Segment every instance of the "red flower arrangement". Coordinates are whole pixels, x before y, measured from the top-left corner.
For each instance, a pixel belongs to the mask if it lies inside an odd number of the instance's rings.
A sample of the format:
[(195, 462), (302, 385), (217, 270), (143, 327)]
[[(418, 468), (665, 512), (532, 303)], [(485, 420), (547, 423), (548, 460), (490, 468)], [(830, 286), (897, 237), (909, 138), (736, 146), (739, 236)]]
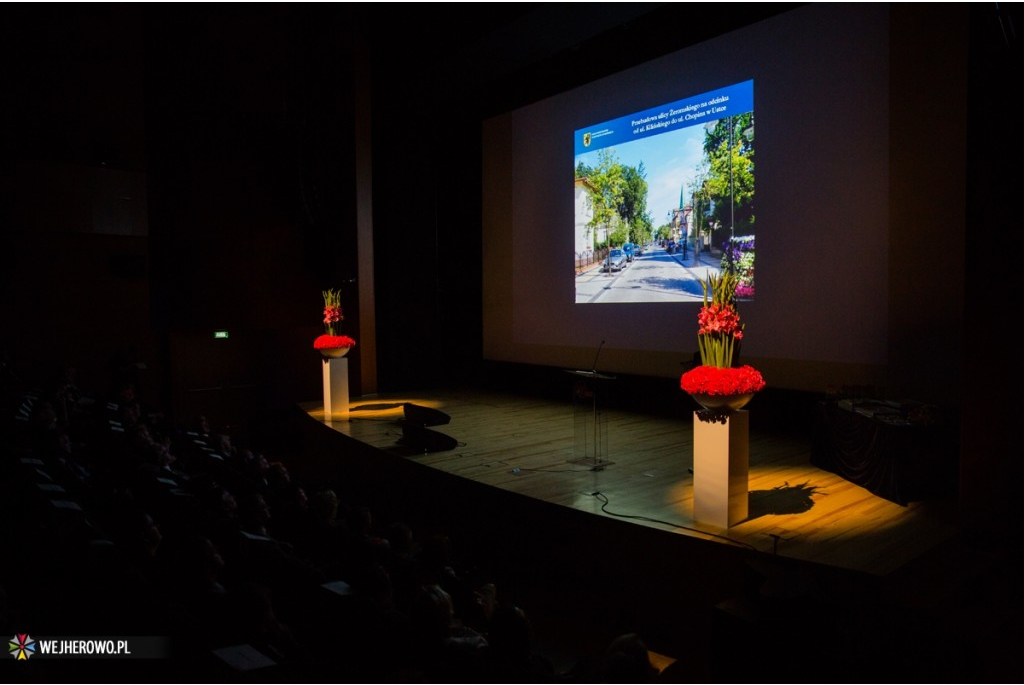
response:
[(709, 276), (704, 284), (704, 303), (698, 315), (698, 345), (702, 364), (684, 373), (679, 381), (681, 389), (694, 396), (711, 396), (716, 397), (750, 395), (763, 389), (766, 384), (760, 372), (748, 365), (734, 367), (734, 362), (737, 344), (743, 337), (743, 327), (735, 303), (738, 279), (729, 272), (715, 277)]
[(322, 352), (326, 351), (346, 349), (355, 346), (356, 342), (353, 338), (345, 335), (336, 335), (336, 324), (344, 319), (340, 302), (340, 290), (331, 289), (322, 292), (324, 302), (323, 319), (326, 333), (319, 336), (314, 340), (313, 347)]

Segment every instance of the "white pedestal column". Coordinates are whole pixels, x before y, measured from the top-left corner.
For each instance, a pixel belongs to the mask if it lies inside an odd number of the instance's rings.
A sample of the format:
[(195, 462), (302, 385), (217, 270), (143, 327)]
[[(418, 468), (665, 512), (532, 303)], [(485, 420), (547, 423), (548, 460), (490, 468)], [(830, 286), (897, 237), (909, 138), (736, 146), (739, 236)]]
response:
[(347, 420), (349, 416), (349, 393), (348, 370), (348, 358), (326, 358), (322, 359), (323, 369), (324, 414), (325, 420)]
[(749, 463), (749, 415), (747, 411), (741, 410), (728, 415), (724, 423), (702, 421), (694, 413), (694, 517), (697, 521), (727, 528), (746, 519), (749, 512), (748, 477)]

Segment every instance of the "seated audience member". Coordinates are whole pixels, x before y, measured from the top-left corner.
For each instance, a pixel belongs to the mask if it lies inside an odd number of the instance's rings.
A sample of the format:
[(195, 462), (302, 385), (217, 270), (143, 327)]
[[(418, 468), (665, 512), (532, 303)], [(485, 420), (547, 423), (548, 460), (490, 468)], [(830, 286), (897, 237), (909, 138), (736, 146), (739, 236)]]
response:
[(644, 640), (637, 633), (625, 633), (614, 638), (607, 648), (600, 668), (601, 682), (608, 683), (650, 683), (654, 682), (658, 674), (656, 669), (650, 661), (648, 649)]
[(288, 542), (299, 554), (306, 555), (306, 551), (316, 544), (312, 539), (315, 523), (315, 518), (310, 508), (309, 501), (304, 487), (297, 483), (291, 482), (275, 498), (275, 504), (272, 510), (275, 514), (269, 524), (268, 529), (275, 538)]
[[(248, 644), (274, 661), (280, 669), (297, 674), (309, 668), (314, 663), (312, 655), (308, 653), (294, 633), (291, 626), (279, 618), (274, 593), (266, 586), (256, 582), (246, 582), (228, 591), (225, 598), (225, 624), (222, 634), (215, 641), (221, 646)], [(297, 679), (291, 682), (304, 682)]]
[(557, 682), (556, 674), (553, 664), (536, 651), (533, 641), (532, 627), (525, 611), (516, 606), (508, 604), (500, 604), (494, 609), (488, 626), (487, 639), (489, 647), (487, 653), (487, 664), (488, 682), (541, 683)]
[(243, 569), (249, 578), (265, 584), (284, 602), (308, 591), (312, 585), (321, 583), (327, 580), (313, 562), (298, 555), (289, 543), (273, 537), (268, 527), (273, 517), (271, 510), (264, 496), (256, 491), (243, 494), (239, 503), (240, 538), (237, 550), (238, 558), (236, 568)]
[(485, 669), (487, 640), (477, 632), (465, 626), (455, 614), (451, 597), (439, 584), (423, 585), (408, 609), (413, 641), (412, 661), (429, 682), (482, 682)]
[(226, 600), (227, 588), (223, 581), (225, 575), (226, 563), (211, 539), (199, 533), (192, 533), (183, 537), (173, 549), (173, 582), (170, 587), (169, 613), (175, 623), (175, 634), (195, 636), (199, 643), (209, 648), (213, 647), (214, 637), (224, 633), (226, 622)]
[(276, 497), (282, 496), (284, 492), (292, 483), (292, 479), (291, 474), (287, 466), (282, 461), (274, 461), (269, 463), (265, 474), (265, 478), (270, 494)]
[(367, 506), (354, 506), (349, 509), (345, 518), (344, 543), (342, 554), (342, 561), (347, 565), (343, 572), (347, 572), (350, 568), (374, 561), (380, 561), (386, 558), (389, 547), (387, 539), (377, 533), (372, 512)]
[(296, 540), (297, 549), (308, 558), (329, 577), (340, 578), (343, 574), (341, 566), (343, 560), (347, 535), (347, 528), (342, 516), (340, 499), (332, 488), (322, 487), (315, 492), (309, 503), (309, 509), (312, 519), (311, 527), (307, 534)]

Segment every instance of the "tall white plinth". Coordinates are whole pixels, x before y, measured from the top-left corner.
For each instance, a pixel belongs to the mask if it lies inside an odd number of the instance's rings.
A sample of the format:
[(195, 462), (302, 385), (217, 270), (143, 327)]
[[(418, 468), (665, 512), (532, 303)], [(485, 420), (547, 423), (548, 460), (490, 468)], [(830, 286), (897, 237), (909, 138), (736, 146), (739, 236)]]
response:
[(326, 420), (347, 420), (349, 416), (349, 393), (348, 370), (348, 358), (326, 358), (322, 359), (323, 371), (324, 415)]
[(694, 420), (694, 517), (697, 521), (727, 528), (746, 519), (749, 512), (748, 479), (749, 461), (749, 415), (747, 411), (741, 410), (729, 414), (724, 423), (712, 421), (702, 421), (695, 411)]

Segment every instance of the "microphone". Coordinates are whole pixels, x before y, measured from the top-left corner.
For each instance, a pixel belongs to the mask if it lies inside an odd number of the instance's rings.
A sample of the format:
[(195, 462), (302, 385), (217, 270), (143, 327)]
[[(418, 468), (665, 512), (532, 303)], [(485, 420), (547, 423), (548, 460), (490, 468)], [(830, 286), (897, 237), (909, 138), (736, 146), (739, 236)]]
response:
[(605, 343), (605, 340), (602, 340), (598, 348), (592, 365), (592, 370), (591, 368), (592, 373), (596, 374), (597, 364), (598, 359), (602, 348)]

